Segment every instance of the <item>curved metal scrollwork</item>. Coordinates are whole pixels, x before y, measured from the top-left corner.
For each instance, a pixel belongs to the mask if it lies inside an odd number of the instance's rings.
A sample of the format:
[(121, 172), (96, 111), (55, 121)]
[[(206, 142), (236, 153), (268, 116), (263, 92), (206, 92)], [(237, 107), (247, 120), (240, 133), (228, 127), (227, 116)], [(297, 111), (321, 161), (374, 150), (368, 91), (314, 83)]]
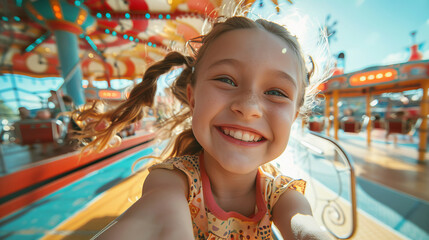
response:
[(325, 226), (327, 225), (326, 218), (332, 223), (338, 226), (343, 226), (345, 223), (345, 214), (343, 210), (338, 204), (336, 201), (328, 201), (328, 202), (324, 207), (322, 213), (322, 219), (323, 223)]
[[(321, 203), (323, 204), (320, 219), (327, 230), (334, 236), (339, 239), (347, 239), (353, 236), (356, 231), (357, 223), (357, 216), (356, 193), (355, 186), (356, 182), (354, 169), (352, 163), (352, 158), (334, 139), (315, 132), (310, 131), (310, 136), (318, 140), (309, 142), (302, 139), (296, 139), (300, 146), (301, 150), (304, 148), (308, 154), (306, 159), (313, 159), (308, 161), (308, 173), (311, 177), (310, 181), (315, 182), (313, 179), (316, 170), (321, 170), (314, 166), (320, 160), (331, 165), (330, 169), (335, 171), (329, 173), (329, 178), (336, 178), (337, 186), (332, 186), (336, 190), (331, 190), (331, 194), (323, 194), (323, 197), (316, 194), (315, 206)], [(315, 144), (317, 142), (323, 142), (329, 146), (329, 148), (334, 150), (332, 155)], [(348, 176), (350, 184), (349, 187), (344, 180), (344, 173)], [(345, 211), (346, 206), (344, 202), (350, 202), (350, 211)], [(308, 157), (311, 151), (314, 157)], [(313, 189), (315, 193), (318, 190)], [(348, 201), (343, 201), (348, 198)], [(311, 185), (315, 188), (314, 184)]]

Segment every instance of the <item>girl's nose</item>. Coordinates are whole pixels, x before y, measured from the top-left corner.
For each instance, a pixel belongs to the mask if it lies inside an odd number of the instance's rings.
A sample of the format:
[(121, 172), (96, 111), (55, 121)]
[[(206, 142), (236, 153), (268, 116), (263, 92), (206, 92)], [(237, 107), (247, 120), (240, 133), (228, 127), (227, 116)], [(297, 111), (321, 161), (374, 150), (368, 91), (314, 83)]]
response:
[(237, 95), (234, 99), (231, 105), (231, 110), (242, 117), (246, 119), (256, 118), (260, 118), (262, 115), (262, 110), (260, 105), (260, 101), (257, 95), (250, 91), (249, 92)]

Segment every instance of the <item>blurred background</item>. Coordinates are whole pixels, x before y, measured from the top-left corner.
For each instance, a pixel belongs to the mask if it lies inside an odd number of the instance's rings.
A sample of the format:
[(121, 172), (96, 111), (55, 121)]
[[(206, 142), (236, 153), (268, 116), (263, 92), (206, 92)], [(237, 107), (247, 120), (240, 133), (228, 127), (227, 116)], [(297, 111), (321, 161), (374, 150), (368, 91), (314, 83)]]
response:
[(73, 130), (79, 130), (82, 124), (72, 119), (70, 113), (87, 103), (102, 101), (106, 110), (116, 107), (127, 98), (131, 87), (139, 83), (146, 68), (172, 50), (186, 52), (185, 43), (207, 31), (207, 22), (230, 13), (235, 6), (247, 9), (249, 18), (262, 17), (285, 25), (300, 40), (306, 55), (314, 57), (320, 76), (329, 72), (329, 78), (319, 86), (318, 104), (307, 119), (297, 119), (293, 127), (295, 131), (286, 152), (275, 161), (287, 175), (305, 179), (309, 182), (306, 195), (310, 200), (316, 217), (325, 230), (337, 239), (429, 239), (429, 175), (427, 147), (428, 140), (429, 88), (429, 0), (402, 1), (336, 0), (130, 0), (0, 0), (0, 11), (0, 234), (0, 239), (89, 239), (138, 199), (150, 160), (146, 159), (131, 168), (139, 158), (160, 152), (165, 143), (156, 140), (157, 123), (170, 117), (181, 108), (167, 87), (182, 69), (178, 69), (161, 77), (154, 108), (144, 108), (145, 118), (125, 128), (118, 134), (123, 140), (119, 147), (82, 156), (79, 150), (83, 145), (72, 138)]

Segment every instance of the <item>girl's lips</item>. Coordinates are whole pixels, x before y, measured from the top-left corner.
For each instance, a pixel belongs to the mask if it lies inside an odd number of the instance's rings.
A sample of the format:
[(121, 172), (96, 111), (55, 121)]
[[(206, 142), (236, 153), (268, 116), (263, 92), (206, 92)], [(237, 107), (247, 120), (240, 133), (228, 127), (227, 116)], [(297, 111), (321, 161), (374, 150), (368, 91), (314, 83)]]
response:
[(228, 124), (224, 125), (218, 125), (215, 127), (221, 130), (225, 130), (225, 129), (237, 131), (247, 132), (250, 134), (256, 135), (261, 137), (262, 139), (266, 139), (266, 138), (263, 134), (256, 130), (252, 128), (241, 126), (239, 125)]
[(224, 138), (228, 141), (239, 145), (248, 146), (254, 146), (259, 145), (267, 140), (266, 139), (266, 138), (253, 129), (248, 128), (239, 126), (232, 126), (230, 125), (226, 126), (222, 125), (224, 126), (217, 126), (216, 128)]

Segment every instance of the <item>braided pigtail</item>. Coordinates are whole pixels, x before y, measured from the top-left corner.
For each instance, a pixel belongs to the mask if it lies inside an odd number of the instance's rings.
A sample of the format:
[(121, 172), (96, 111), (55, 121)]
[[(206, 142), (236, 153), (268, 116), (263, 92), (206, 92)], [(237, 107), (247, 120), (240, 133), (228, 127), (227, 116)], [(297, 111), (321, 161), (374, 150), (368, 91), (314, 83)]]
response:
[(82, 130), (75, 136), (80, 140), (91, 139), (91, 141), (85, 146), (84, 150), (97, 151), (102, 151), (108, 147), (116, 146), (120, 144), (120, 139), (116, 134), (130, 124), (143, 119), (143, 107), (146, 106), (152, 107), (157, 87), (157, 81), (160, 76), (170, 71), (173, 67), (188, 64), (189, 59), (178, 52), (170, 52), (163, 60), (156, 63), (147, 69), (143, 77), (142, 82), (135, 86), (132, 90), (128, 99), (116, 108), (107, 112), (103, 112), (103, 106), (98, 102), (92, 104), (89, 108), (81, 110), (76, 120), (81, 123)]
[(187, 97), (187, 92), (186, 92), (188, 84), (193, 85), (195, 84), (195, 76), (193, 71), (194, 67), (194, 59), (190, 57), (187, 57), (187, 63), (180, 75), (173, 83), (170, 89), (175, 98), (181, 103), (181, 107), (178, 111), (161, 123), (162, 129), (158, 134), (158, 138), (163, 139), (170, 139), (169, 144), (167, 145), (159, 158), (162, 159), (179, 156), (196, 154), (203, 149), (194, 136), (191, 125), (191, 118), (192, 116), (191, 111)]

